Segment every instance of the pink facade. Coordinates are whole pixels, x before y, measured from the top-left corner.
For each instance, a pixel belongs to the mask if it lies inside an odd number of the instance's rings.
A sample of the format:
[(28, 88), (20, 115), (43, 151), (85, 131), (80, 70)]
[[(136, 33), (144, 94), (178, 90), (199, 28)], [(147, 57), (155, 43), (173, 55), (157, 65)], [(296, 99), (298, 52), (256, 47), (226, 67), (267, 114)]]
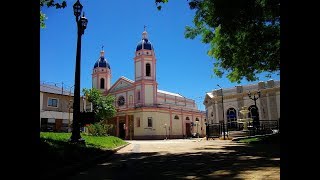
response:
[[(142, 34), (142, 39), (137, 46), (134, 59), (135, 79), (134, 81), (124, 77), (120, 77), (112, 86), (105, 86), (104, 94), (116, 96), (115, 106), (117, 109), (117, 116), (108, 122), (113, 123), (115, 128), (114, 135), (126, 139), (161, 139), (168, 135), (171, 138), (181, 138), (189, 135), (194, 132), (194, 128), (190, 127), (190, 123), (194, 120), (193, 116), (198, 118), (202, 127), (205, 121), (205, 112), (198, 110), (195, 106), (195, 101), (182, 96), (179, 94), (158, 90), (156, 78), (156, 59), (153, 47), (148, 38), (148, 34), (145, 30)], [(101, 87), (99, 80), (94, 81), (94, 78), (105, 78), (109, 83), (111, 79), (111, 72), (110, 65), (105, 60), (101, 63), (95, 64), (92, 75), (93, 87)], [(205, 132), (203, 127), (199, 132), (200, 136), (204, 136)], [(172, 119), (177, 113), (181, 117), (178, 119)], [(99, 71), (99, 69), (105, 69), (105, 71)], [(187, 116), (190, 120), (184, 120)], [(185, 128), (188, 124), (189, 129)], [(102, 52), (101, 56), (105, 54)]]

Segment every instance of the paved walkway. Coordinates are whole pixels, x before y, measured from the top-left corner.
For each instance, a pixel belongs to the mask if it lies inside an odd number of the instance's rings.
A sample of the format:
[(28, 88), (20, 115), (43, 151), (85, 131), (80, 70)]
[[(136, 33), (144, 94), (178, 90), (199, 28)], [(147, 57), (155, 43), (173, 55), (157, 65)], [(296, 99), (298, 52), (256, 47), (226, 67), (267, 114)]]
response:
[(135, 140), (129, 141), (131, 144), (120, 150), (109, 158), (105, 162), (69, 178), (69, 180), (82, 180), (87, 179), (94, 180), (138, 178), (147, 179), (210, 179), (214, 178), (235, 179), (280, 179), (280, 149), (279, 145), (256, 145), (252, 146), (246, 144), (238, 143), (228, 140), (201, 140), (201, 141), (186, 139), (178, 140)]

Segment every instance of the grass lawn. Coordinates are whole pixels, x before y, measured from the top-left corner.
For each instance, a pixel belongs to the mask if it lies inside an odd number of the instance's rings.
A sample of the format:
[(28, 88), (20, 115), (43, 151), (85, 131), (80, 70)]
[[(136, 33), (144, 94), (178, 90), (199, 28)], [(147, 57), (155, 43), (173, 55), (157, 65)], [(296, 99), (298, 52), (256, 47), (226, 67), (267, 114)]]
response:
[[(101, 137), (97, 136), (90, 136), (85, 134), (81, 134), (81, 136), (84, 140), (85, 138), (86, 145), (87, 147), (96, 148), (108, 149), (112, 149), (119, 146), (126, 144), (126, 142), (121, 139), (117, 137), (111, 136), (105, 136)], [(63, 143), (61, 144), (67, 143), (71, 136), (71, 133), (60, 133), (44, 132), (40, 132), (40, 136), (41, 140), (43, 140), (49, 143), (60, 142), (60, 144)]]
[(41, 172), (45, 174), (48, 172), (52, 172), (55, 169), (63, 167), (74, 164), (84, 163), (88, 162), (96, 157), (106, 154), (110, 150), (117, 147), (127, 144), (128, 143), (117, 137), (111, 136), (97, 137), (99, 136), (89, 136), (81, 133), (81, 138), (85, 139), (86, 145), (77, 145), (71, 144), (67, 141), (71, 138), (71, 133), (62, 133), (44, 132), (40, 132), (40, 149), (41, 155), (40, 159), (41, 163)]
[(251, 144), (280, 144), (280, 133), (275, 134), (266, 136), (254, 137), (242, 139), (237, 142), (239, 142)]

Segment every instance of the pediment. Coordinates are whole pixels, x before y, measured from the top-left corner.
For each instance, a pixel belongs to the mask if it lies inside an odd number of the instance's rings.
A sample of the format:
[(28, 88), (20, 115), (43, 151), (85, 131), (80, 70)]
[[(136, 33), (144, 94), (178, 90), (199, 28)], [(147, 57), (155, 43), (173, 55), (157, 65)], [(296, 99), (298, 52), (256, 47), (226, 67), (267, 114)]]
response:
[(121, 77), (121, 78), (118, 79), (114, 85), (110, 88), (109, 92), (114, 92), (122, 89), (126, 89), (132, 87), (133, 87), (133, 81), (130, 80), (126, 78)]
[(210, 94), (206, 94), (205, 99), (204, 98), (203, 104), (211, 104), (212, 97), (209, 96), (212, 94), (208, 95)]

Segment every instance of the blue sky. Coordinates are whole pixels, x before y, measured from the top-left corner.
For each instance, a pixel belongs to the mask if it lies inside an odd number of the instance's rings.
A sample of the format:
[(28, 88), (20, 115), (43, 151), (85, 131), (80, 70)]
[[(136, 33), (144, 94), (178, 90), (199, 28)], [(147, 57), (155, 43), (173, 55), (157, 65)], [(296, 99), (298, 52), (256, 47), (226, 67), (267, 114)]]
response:
[[(133, 59), (136, 46), (141, 39), (144, 25), (146, 25), (149, 38), (154, 47), (157, 60), (157, 75), (158, 89), (178, 93), (184, 96), (195, 100), (199, 109), (204, 110), (204, 107), (202, 103), (206, 93), (214, 89), (218, 89), (217, 84), (224, 88), (229, 88), (234, 87), (238, 83), (232, 83), (226, 78), (212, 78), (213, 73), (212, 71), (214, 59), (211, 58), (206, 54), (210, 46), (202, 43), (199, 37), (193, 40), (184, 38), (184, 30), (186, 25), (193, 26), (193, 17), (195, 12), (189, 9), (187, 1), (173, 0), (163, 6), (161, 11), (157, 10), (154, 0), (80, 0), (83, 6), (83, 10), (88, 20), (88, 26), (82, 38), (81, 71), (81, 88), (91, 88), (91, 75), (94, 64), (99, 57), (102, 45), (104, 46), (105, 55), (111, 67), (112, 73), (111, 85), (119, 79), (122, 75), (134, 81), (134, 63)], [(70, 88), (74, 83), (75, 60), (76, 56), (77, 29), (72, 7), (76, 0), (68, 0), (66, 9), (43, 8), (43, 12), (47, 15), (46, 28), (40, 30), (40, 82), (56, 83), (59, 87), (63, 83), (66, 89)], [(274, 74), (270, 79), (280, 80), (279, 75)], [(269, 80), (262, 74), (259, 80), (264, 81)], [(243, 85), (255, 83), (244, 81), (240, 82)]]

